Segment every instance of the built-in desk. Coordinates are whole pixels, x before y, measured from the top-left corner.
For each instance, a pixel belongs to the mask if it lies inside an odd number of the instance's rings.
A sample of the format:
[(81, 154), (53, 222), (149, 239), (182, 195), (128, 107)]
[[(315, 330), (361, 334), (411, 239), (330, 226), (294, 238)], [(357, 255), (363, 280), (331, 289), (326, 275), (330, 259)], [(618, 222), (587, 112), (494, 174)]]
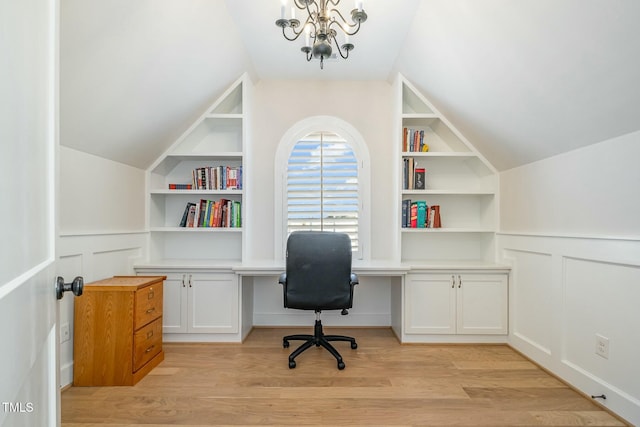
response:
[[(508, 329), (508, 266), (483, 263), (455, 263), (407, 264), (379, 261), (364, 263), (354, 261), (352, 270), (361, 278), (351, 315), (337, 324), (359, 322), (356, 326), (390, 326), (402, 342), (505, 342)], [(138, 275), (166, 275), (163, 330), (165, 341), (210, 342), (241, 342), (254, 326), (290, 326), (307, 324), (305, 311), (283, 309), (282, 294), (277, 278), (285, 269), (284, 262), (260, 261), (248, 263), (210, 264), (205, 261), (183, 262), (163, 261), (135, 266)], [(329, 317), (337, 314), (330, 312), (322, 315)], [(367, 307), (364, 314), (360, 312), (362, 306)], [(385, 313), (375, 313), (376, 308)]]

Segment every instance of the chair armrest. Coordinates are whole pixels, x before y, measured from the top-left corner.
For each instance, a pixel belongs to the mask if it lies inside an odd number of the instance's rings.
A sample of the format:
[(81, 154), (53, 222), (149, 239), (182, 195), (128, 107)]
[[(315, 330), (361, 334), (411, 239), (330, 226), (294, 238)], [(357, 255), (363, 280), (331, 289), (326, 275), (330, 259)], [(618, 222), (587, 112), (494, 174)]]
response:
[(287, 284), (286, 283), (286, 273), (282, 273), (279, 278), (279, 283), (283, 285)]
[(357, 274), (353, 273), (352, 272), (350, 277), (351, 285), (354, 285), (359, 284), (359, 280)]

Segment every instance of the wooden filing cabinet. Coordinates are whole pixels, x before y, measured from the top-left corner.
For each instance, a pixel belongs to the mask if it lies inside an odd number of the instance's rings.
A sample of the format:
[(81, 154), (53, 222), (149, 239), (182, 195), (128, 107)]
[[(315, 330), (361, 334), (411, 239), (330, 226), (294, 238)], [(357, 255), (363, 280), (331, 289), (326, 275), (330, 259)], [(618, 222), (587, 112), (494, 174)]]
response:
[(74, 322), (74, 386), (100, 386), (133, 385), (139, 381), (164, 359), (162, 343), (163, 283), (166, 276), (117, 276), (84, 285), (83, 295), (75, 299)]

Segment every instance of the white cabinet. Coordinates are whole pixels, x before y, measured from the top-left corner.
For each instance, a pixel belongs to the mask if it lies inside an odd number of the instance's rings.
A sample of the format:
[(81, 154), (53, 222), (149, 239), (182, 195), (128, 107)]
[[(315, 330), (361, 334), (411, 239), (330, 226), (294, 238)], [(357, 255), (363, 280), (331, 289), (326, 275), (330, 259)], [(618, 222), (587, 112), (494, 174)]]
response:
[[(399, 236), (398, 248), (401, 261), (411, 264), (435, 261), (453, 261), (494, 262), (494, 237), (498, 221), (497, 212), (498, 173), (451, 124), (410, 83), (400, 76), (395, 84), (399, 99), (396, 159), (398, 196), (397, 200)], [(437, 206), (440, 212), (441, 228), (421, 227), (422, 221), (413, 228), (410, 223), (410, 204), (420, 202), (428, 207)], [(418, 135), (428, 146), (428, 152), (412, 146), (413, 135)], [(422, 185), (415, 185), (416, 169), (424, 169)]]
[(405, 283), (405, 334), (411, 334), (504, 335), (508, 333), (508, 287), (506, 274), (485, 274), (450, 272), (452, 273), (408, 274)]
[(239, 287), (237, 275), (230, 273), (196, 273), (190, 272), (174, 273), (161, 273), (167, 276), (164, 289), (164, 302), (163, 333), (167, 334), (194, 333), (205, 333), (216, 334), (223, 333), (236, 334), (239, 329)]

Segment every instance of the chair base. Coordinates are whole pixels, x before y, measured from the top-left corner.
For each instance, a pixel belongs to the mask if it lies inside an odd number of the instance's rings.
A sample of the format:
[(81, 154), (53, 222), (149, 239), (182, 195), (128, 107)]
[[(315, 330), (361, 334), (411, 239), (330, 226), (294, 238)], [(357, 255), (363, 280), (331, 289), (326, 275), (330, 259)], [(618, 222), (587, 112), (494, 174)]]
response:
[(318, 318), (315, 322), (314, 331), (314, 335), (304, 334), (300, 334), (290, 335), (283, 337), (283, 347), (288, 349), (290, 340), (299, 340), (306, 341), (289, 355), (289, 368), (292, 369), (296, 367), (295, 358), (303, 352), (314, 345), (318, 347), (322, 346), (332, 354), (337, 359), (337, 367), (341, 370), (345, 368), (345, 365), (340, 354), (330, 342), (333, 341), (339, 341), (350, 342), (352, 349), (357, 349), (357, 344), (355, 338), (341, 335), (325, 335), (323, 332), (322, 322)]

